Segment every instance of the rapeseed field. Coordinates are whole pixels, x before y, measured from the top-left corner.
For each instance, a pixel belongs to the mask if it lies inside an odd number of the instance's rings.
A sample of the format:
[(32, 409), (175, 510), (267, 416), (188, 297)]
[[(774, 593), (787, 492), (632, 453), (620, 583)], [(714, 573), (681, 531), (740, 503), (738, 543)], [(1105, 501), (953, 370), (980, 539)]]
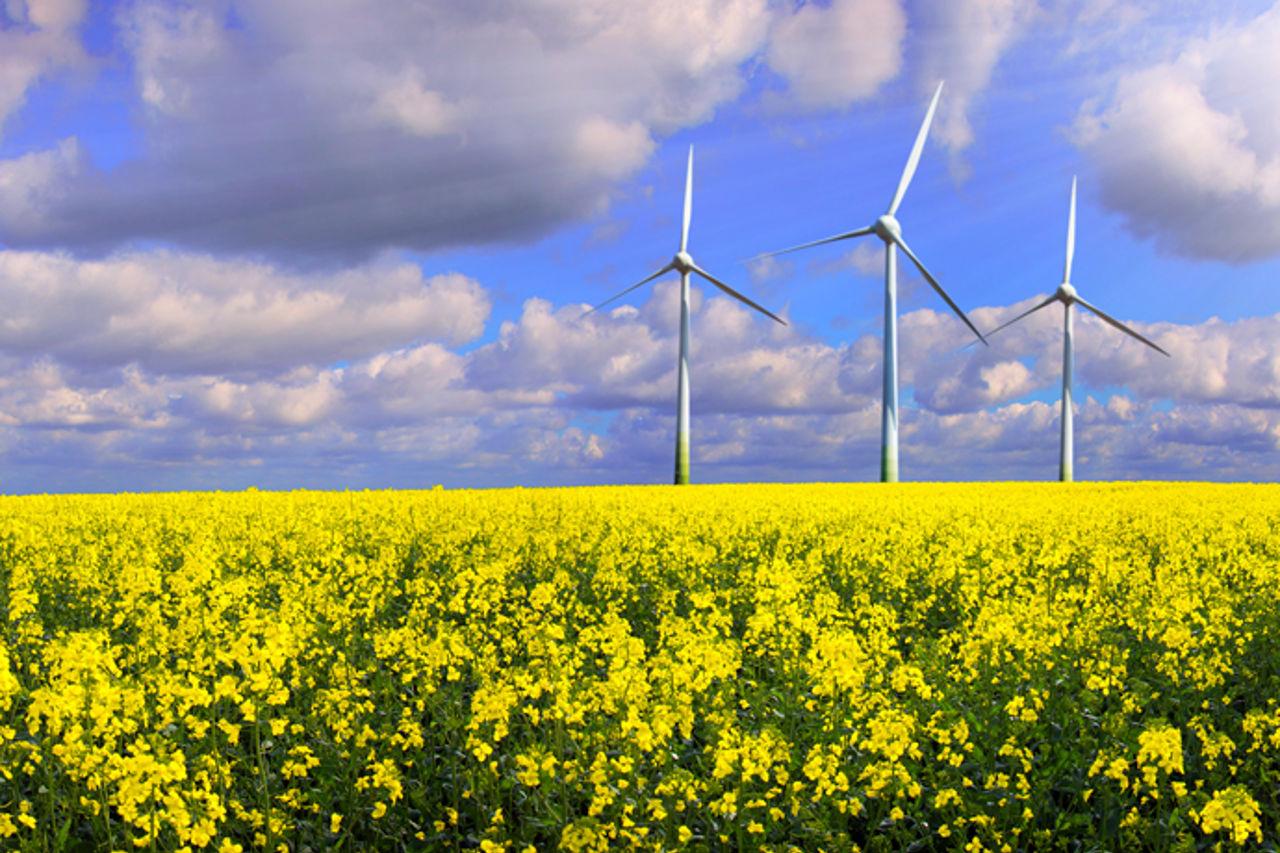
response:
[(0, 846), (21, 850), (704, 849), (840, 850), (1195, 849), (1276, 843), (1280, 791), (1280, 487), (1238, 485), (927, 485), (923, 484), (334, 493), (124, 495), (0, 498)]

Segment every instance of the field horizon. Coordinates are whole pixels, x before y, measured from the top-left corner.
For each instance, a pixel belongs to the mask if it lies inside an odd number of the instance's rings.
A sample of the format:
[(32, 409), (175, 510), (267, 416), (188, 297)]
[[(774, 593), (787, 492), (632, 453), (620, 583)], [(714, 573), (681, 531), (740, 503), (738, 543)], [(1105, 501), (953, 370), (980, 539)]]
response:
[(342, 495), (375, 494), (417, 494), (426, 492), (483, 493), (510, 491), (558, 491), (581, 490), (718, 488), (760, 487), (777, 488), (824, 488), (861, 487), (889, 489), (927, 487), (998, 487), (1041, 486), (1053, 488), (1110, 487), (1268, 487), (1280, 484), (1272, 481), (1258, 480), (1117, 479), (1113, 480), (1078, 480), (1064, 483), (1054, 479), (1026, 480), (909, 480), (887, 483), (871, 480), (818, 480), (806, 481), (732, 480), (678, 484), (667, 483), (625, 483), (473, 485), (450, 486), (435, 484), (410, 487), (396, 486), (380, 487), (330, 488), (274, 486), (261, 487), (252, 485), (239, 488), (124, 490), (0, 493), (0, 498), (76, 498), (80, 497), (269, 494), (319, 494)]

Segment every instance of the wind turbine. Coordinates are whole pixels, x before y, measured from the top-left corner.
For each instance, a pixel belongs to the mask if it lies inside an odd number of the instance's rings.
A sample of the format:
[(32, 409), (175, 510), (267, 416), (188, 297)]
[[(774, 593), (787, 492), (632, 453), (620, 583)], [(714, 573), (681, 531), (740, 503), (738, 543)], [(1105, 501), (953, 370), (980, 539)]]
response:
[(1070, 282), (1075, 244), (1076, 204), (1076, 180), (1073, 176), (1067, 237), (1066, 256), (1063, 279), (1055, 293), (1033, 307), (989, 332), (988, 337), (1057, 301), (1064, 305), (1063, 377), (1062, 382), (1060, 463), (1060, 481), (1067, 482), (1073, 481), (1073, 372), (1074, 364), (1072, 307), (1077, 304), (1092, 312), (1105, 322), (1168, 357), (1169, 353), (1148, 339), (1080, 297)]
[(948, 295), (903, 239), (901, 226), (895, 216), (916, 170), (944, 84), (940, 83), (931, 101), (894, 195), (885, 214), (879, 217), (873, 225), (757, 257), (770, 257), (829, 243), (870, 235), (878, 236), (885, 243), (884, 344), (882, 409), (881, 482), (897, 482), (899, 478), (898, 445), (897, 250), (901, 249), (945, 302), (985, 344), (985, 339), (965, 314)]
[(689, 428), (690, 412), (688, 352), (689, 348), (690, 274), (694, 272), (728, 295), (783, 325), (785, 321), (712, 275), (697, 265), (687, 250), (692, 202), (693, 147), (689, 146), (680, 247), (673, 259), (660, 269), (589, 310), (583, 316), (587, 316), (642, 286), (670, 272), (677, 272), (681, 275), (680, 329), (679, 335), (677, 420), (674, 481), (677, 485), (689, 483)]

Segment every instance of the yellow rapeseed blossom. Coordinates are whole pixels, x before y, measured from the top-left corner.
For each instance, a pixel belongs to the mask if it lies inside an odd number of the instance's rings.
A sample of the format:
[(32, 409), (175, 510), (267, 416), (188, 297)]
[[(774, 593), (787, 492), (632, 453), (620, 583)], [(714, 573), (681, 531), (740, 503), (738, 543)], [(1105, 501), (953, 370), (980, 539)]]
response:
[(656, 849), (683, 846), (847, 850), (870, 838), (887, 849), (1185, 848), (1200, 843), (1272, 842), (1280, 830), (1268, 795), (1280, 773), (1280, 704), (1270, 680), (1280, 642), (1280, 487), (1140, 484), (907, 484), (397, 492), (0, 497), (0, 846), (42, 849), (68, 843), (99, 849), (266, 850), (376, 847), (395, 837), (428, 849)]
[(1201, 829), (1207, 834), (1221, 831), (1226, 833), (1235, 844), (1244, 844), (1251, 837), (1260, 842), (1262, 838), (1259, 805), (1245, 789), (1239, 786), (1232, 786), (1216, 793), (1199, 811), (1198, 819)]

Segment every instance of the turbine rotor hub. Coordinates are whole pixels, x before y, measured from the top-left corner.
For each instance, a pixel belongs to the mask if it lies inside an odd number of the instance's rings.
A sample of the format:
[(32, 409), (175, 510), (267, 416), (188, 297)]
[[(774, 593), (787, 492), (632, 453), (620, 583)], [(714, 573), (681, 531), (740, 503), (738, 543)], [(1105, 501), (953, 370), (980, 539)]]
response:
[(899, 223), (894, 216), (886, 214), (879, 217), (873, 227), (874, 232), (883, 240), (889, 242), (896, 238), (900, 238), (902, 231)]
[(692, 270), (694, 266), (694, 261), (690, 254), (685, 251), (680, 251), (674, 257), (672, 263), (676, 270), (682, 273), (686, 273)]
[(1077, 296), (1077, 292), (1073, 285), (1069, 283), (1063, 282), (1057, 290), (1056, 296), (1065, 302), (1069, 303), (1076, 300)]

